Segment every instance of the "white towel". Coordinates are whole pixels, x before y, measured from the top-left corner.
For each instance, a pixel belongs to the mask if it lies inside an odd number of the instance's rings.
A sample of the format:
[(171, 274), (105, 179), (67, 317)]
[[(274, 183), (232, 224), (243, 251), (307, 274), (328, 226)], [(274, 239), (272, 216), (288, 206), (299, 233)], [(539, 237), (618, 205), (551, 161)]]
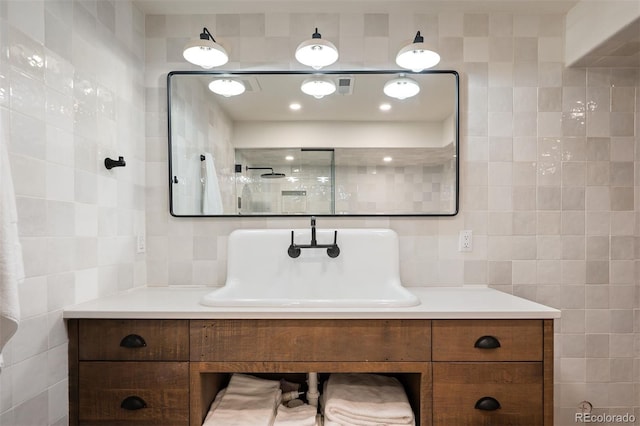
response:
[(227, 388), (224, 388), (218, 392), (213, 402), (212, 403), (203, 423), (203, 426), (208, 424), (212, 424), (211, 418), (213, 415), (214, 411), (218, 408), (225, 393)]
[(2, 353), (3, 348), (17, 330), (20, 318), (20, 312), (18, 294), (18, 285), (24, 278), (24, 270), (21, 247), (18, 234), (16, 203), (8, 155), (5, 146), (0, 139), (0, 370), (3, 364)]
[(233, 374), (229, 384), (222, 396), (216, 397), (202, 426), (272, 426), (274, 422), (276, 411), (281, 398), (280, 382), (262, 379), (242, 374)]
[(372, 374), (364, 374), (348, 373), (346, 374), (332, 374), (329, 378), (326, 388), (325, 401), (325, 426), (334, 423), (345, 426), (398, 426), (415, 425), (415, 418), (403, 387), (396, 378)]
[(202, 199), (202, 213), (208, 215), (216, 215), (223, 214), (223, 208), (219, 184), (214, 161), (212, 154), (207, 152), (203, 154), (205, 158), (202, 168), (202, 182), (203, 186)]
[(317, 407), (306, 404), (291, 408), (283, 405), (280, 405), (277, 410), (274, 426), (316, 426), (316, 421)]

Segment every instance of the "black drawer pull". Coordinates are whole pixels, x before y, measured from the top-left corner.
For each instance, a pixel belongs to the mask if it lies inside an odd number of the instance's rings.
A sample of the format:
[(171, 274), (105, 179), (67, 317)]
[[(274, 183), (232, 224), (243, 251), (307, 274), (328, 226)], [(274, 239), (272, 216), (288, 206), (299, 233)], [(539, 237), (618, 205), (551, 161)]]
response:
[(501, 408), (500, 402), (495, 399), (496, 398), (488, 397), (482, 397), (477, 401), (475, 405), (475, 409), (477, 409), (485, 411), (493, 411)]
[(474, 345), (475, 348), (484, 349), (493, 349), (501, 347), (501, 345), (498, 339), (493, 336), (489, 336), (487, 335), (479, 338), (477, 340)]
[(121, 408), (132, 411), (139, 410), (147, 407), (146, 402), (141, 398), (137, 396), (129, 396), (124, 399), (121, 404)]
[(121, 340), (120, 345), (121, 347), (130, 348), (137, 348), (146, 347), (146, 343), (144, 339), (140, 336), (135, 334), (131, 334), (126, 336)]

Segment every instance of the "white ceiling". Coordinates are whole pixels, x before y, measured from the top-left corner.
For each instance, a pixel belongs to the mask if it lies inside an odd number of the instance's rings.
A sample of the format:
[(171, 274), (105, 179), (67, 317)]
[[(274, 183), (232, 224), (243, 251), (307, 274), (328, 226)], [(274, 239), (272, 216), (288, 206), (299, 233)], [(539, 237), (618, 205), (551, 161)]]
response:
[(394, 11), (404, 7), (414, 12), (428, 12), (435, 13), (443, 11), (474, 12), (538, 13), (567, 13), (579, 0), (413, 0), (272, 0), (134, 0), (135, 4), (146, 14), (200, 14), (233, 13), (288, 12), (292, 13), (303, 12), (375, 12), (380, 13)]

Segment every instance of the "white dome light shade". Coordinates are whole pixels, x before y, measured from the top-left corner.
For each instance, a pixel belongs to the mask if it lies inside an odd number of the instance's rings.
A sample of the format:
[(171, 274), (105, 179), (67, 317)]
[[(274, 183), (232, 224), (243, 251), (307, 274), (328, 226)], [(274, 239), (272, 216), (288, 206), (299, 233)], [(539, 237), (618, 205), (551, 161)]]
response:
[(239, 81), (226, 78), (220, 78), (213, 81), (209, 83), (209, 90), (219, 95), (226, 97), (236, 96), (241, 94), (245, 92), (245, 87), (243, 83)]
[(334, 44), (326, 40), (322, 40), (317, 28), (311, 39), (304, 41), (298, 46), (295, 53), (295, 57), (301, 64), (309, 66), (315, 69), (319, 69), (332, 64), (336, 62), (339, 56), (338, 50)]
[(332, 94), (336, 91), (336, 87), (335, 83), (331, 80), (326, 78), (319, 77), (315, 77), (304, 80), (301, 86), (301, 91), (306, 94), (314, 97), (319, 99)]
[(225, 49), (219, 44), (215, 40), (209, 31), (205, 28), (203, 28), (203, 32), (200, 34), (200, 38), (191, 40), (185, 47), (183, 53), (183, 57), (189, 62), (199, 66), (205, 69), (208, 69), (226, 64), (228, 61), (228, 55)]
[(398, 66), (417, 72), (430, 68), (436, 65), (440, 62), (440, 55), (433, 51), (425, 49), (424, 40), (419, 31), (418, 31), (414, 39), (414, 42), (402, 48), (398, 53), (396, 58), (396, 62)]
[(383, 90), (386, 95), (393, 98), (397, 99), (402, 100), (412, 97), (416, 95), (420, 92), (420, 87), (418, 83), (414, 80), (407, 77), (401, 76), (391, 80), (386, 83)]

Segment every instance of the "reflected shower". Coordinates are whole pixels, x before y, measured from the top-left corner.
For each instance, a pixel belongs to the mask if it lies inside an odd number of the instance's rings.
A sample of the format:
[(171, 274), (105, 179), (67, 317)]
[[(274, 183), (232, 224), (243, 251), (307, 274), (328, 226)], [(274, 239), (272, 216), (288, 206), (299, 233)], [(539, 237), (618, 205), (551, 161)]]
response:
[(273, 168), (269, 167), (248, 167), (247, 165), (246, 170), (270, 170), (270, 172), (261, 174), (261, 178), (270, 179), (283, 178), (286, 176), (284, 173), (280, 173), (274, 172)]

